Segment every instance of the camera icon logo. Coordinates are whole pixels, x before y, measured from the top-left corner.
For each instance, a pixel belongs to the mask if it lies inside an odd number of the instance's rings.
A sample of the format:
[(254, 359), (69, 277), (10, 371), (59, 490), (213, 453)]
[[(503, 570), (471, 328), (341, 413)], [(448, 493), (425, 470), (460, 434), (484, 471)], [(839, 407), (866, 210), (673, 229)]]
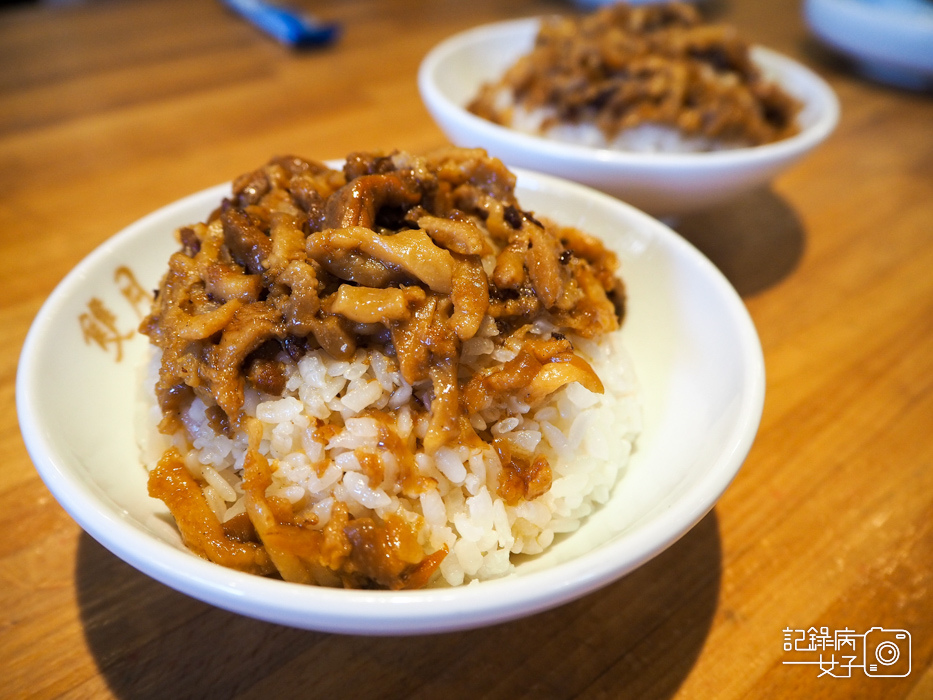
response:
[(867, 675), (875, 677), (905, 677), (911, 673), (911, 635), (905, 630), (874, 627), (864, 633), (864, 671)]

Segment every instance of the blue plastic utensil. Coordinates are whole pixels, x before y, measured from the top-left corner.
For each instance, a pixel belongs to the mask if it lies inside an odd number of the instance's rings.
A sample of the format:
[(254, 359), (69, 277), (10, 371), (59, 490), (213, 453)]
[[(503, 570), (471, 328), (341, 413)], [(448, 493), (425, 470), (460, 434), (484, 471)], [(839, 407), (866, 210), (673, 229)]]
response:
[(285, 44), (295, 47), (311, 47), (327, 45), (335, 40), (339, 34), (340, 28), (339, 24), (323, 22), (312, 16), (299, 10), (275, 5), (259, 0), (222, 0), (228, 7), (239, 14), (255, 26)]

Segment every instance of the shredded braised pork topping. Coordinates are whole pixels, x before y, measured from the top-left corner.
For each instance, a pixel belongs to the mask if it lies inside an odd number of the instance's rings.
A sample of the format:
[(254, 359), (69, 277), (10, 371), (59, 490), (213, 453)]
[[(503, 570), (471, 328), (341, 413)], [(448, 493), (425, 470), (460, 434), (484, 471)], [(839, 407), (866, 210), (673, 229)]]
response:
[(670, 126), (689, 136), (701, 136), (732, 145), (760, 145), (791, 136), (798, 131), (796, 119), (800, 104), (777, 85), (765, 79), (750, 57), (749, 47), (733, 27), (705, 23), (694, 6), (678, 2), (648, 6), (611, 5), (583, 17), (554, 17), (543, 20), (532, 50), (510, 67), (499, 81), (484, 85), (467, 109), (495, 123), (511, 126), (516, 105), (528, 112), (545, 109), (548, 114), (541, 126), (542, 132), (559, 123), (593, 123), (610, 143), (621, 131), (645, 124)]
[[(188, 547), (213, 561), (255, 573), (276, 572), (287, 580), (332, 585), (402, 588), (424, 585), (445, 553), (424, 553), (410, 524), (403, 521), (353, 518), (338, 504), (324, 529), (309, 528), (292, 504), (266, 495), (274, 468), (259, 451), (261, 427), (243, 411), (246, 386), (276, 396), (285, 388), (284, 356), (296, 360), (318, 347), (338, 359), (350, 358), (358, 348), (377, 348), (394, 359), (408, 384), (429, 383), (429, 428), (423, 439), (402, 440), (393, 430), (391, 418), (372, 413), (384, 427), (379, 443), (396, 455), (401, 492), (415, 496), (431, 484), (417, 473), (412, 454), (453, 443), (493, 445), (502, 465), (499, 494), (509, 502), (535, 498), (551, 486), (547, 457), (514, 452), (505, 442), (474, 430), (468, 416), (511, 394), (533, 404), (573, 381), (601, 393), (601, 381), (563, 333), (592, 338), (619, 328), (625, 293), (615, 273), (617, 258), (596, 239), (577, 230), (541, 221), (517, 204), (514, 174), (480, 150), (449, 149), (420, 157), (399, 152), (350, 154), (342, 170), (294, 157), (277, 158), (234, 181), (231, 195), (207, 220), (177, 230), (180, 249), (171, 256), (150, 313), (140, 328), (162, 352), (156, 395), (163, 417), (159, 430), (169, 435), (184, 430), (183, 412), (197, 396), (208, 406), (207, 418), (218, 433), (246, 432), (250, 437), (243, 478), (247, 516), (220, 525), (209, 510), (177, 450), (169, 451), (150, 475), (150, 493), (168, 503)], [(496, 321), (500, 337), (517, 349), (513, 360), (469, 376), (461, 376), (460, 351), (488, 316)], [(557, 329), (549, 339), (528, 333), (532, 323), (544, 318)], [(364, 469), (379, 472), (378, 459), (363, 460)]]

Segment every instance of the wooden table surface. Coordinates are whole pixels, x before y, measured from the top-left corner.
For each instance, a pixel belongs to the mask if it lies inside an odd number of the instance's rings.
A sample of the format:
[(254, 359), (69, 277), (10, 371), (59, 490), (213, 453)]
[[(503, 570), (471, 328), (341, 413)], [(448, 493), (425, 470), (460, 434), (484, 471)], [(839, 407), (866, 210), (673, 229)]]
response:
[[(842, 102), (842, 122), (827, 143), (764, 190), (679, 223), (678, 230), (714, 261), (740, 292), (758, 328), (767, 364), (767, 394), (760, 431), (741, 473), (712, 512), (668, 551), (613, 585), (561, 608), (491, 628), (426, 637), (368, 638), (300, 631), (239, 617), (188, 598), (136, 572), (81, 531), (44, 488), (23, 446), (15, 411), (14, 383), (20, 349), (30, 323), (54, 285), (93, 248), (135, 219), (182, 196), (233, 177), (285, 152), (326, 160), (364, 149), (427, 149), (445, 142), (419, 100), (415, 80), (419, 61), (431, 46), (455, 31), (502, 18), (575, 10), (571, 4), (540, 0), (325, 0), (310, 4), (320, 16), (343, 23), (342, 40), (328, 49), (297, 54), (262, 36), (215, 2), (140, 0), (8, 6), (0, 14), (0, 511), (0, 697), (420, 697), (933, 698), (933, 98), (864, 81), (809, 37), (796, 0), (722, 0), (703, 6), (710, 17), (734, 23), (751, 39), (801, 60), (829, 80)], [(863, 633), (899, 629), (910, 633), (911, 673), (901, 678), (874, 677), (857, 667), (848, 679), (822, 674), (820, 666), (784, 662), (818, 655), (785, 652), (786, 635), (809, 629)]]

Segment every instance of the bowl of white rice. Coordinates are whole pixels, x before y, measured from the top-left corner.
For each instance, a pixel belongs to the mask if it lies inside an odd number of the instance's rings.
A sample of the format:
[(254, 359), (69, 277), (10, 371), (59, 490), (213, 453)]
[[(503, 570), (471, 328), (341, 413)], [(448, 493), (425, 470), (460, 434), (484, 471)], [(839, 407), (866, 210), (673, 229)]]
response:
[[(230, 189), (229, 184), (198, 193), (152, 213), (105, 242), (60, 283), (36, 318), (23, 348), (17, 378), (17, 408), (24, 439), (38, 472), (59, 503), (97, 541), (142, 572), (182, 592), (222, 608), (270, 622), (329, 632), (384, 635), (435, 633), (499, 623), (558, 606), (617, 580), (675, 542), (710, 510), (736, 474), (752, 444), (760, 419), (764, 394), (763, 356), (755, 328), (739, 296), (710, 262), (663, 224), (603, 193), (543, 174), (518, 169), (516, 195), (525, 211), (593, 234), (618, 256), (627, 293), (623, 328), (601, 347), (579, 345), (608, 389), (605, 400), (573, 384), (553, 406), (517, 420), (499, 419), (491, 430), (517, 441), (546, 442), (558, 458), (548, 498), (523, 501), (518, 513), (502, 509), (481, 485), (483, 459), (455, 446), (435, 452), (424, 468), (452, 487), (442, 497), (421, 499), (419, 515), (436, 529), (439, 545), (450, 545), (449, 562), (420, 590), (359, 590), (300, 584), (230, 569), (203, 559), (186, 548), (164, 502), (148, 495), (139, 389), (153, 362), (147, 338), (135, 332), (176, 242), (171, 231), (208, 216)], [(266, 448), (288, 478), (281, 488), (321, 489), (339, 484), (341, 497), (361, 508), (379, 509), (387, 496), (368, 486), (353, 458), (380, 430), (361, 410), (370, 403), (401, 401), (409, 391), (387, 360), (341, 362), (309, 352), (292, 369), (283, 396), (247, 396), (247, 411), (264, 425)], [(297, 446), (307, 411), (323, 412), (343, 411), (346, 431), (323, 446), (305, 445), (303, 451), (330, 450), (333, 469), (310, 474)], [(198, 444), (211, 471), (217, 473), (236, 446), (209, 439)], [(475, 361), (494, 346), (495, 328), (486, 328), (467, 353)]]
[[(718, 205), (763, 186), (811, 152), (833, 132), (839, 117), (839, 103), (831, 87), (813, 71), (792, 59), (761, 46), (750, 46), (750, 59), (763, 76), (800, 103), (797, 133), (763, 145), (737, 146), (687, 136), (664, 125), (645, 123), (608, 142), (598, 128), (586, 123), (557, 124), (541, 135), (541, 114), (534, 112), (514, 117), (509, 126), (483, 118), (467, 109), (484, 85), (498, 81), (519, 59), (531, 52), (544, 18), (529, 18), (475, 27), (446, 39), (432, 49), (422, 61), (417, 78), (424, 106), (453, 144), (483, 147), (508, 165), (556, 175), (599, 189), (657, 217), (674, 216)], [(519, 111), (508, 104), (505, 111)]]

